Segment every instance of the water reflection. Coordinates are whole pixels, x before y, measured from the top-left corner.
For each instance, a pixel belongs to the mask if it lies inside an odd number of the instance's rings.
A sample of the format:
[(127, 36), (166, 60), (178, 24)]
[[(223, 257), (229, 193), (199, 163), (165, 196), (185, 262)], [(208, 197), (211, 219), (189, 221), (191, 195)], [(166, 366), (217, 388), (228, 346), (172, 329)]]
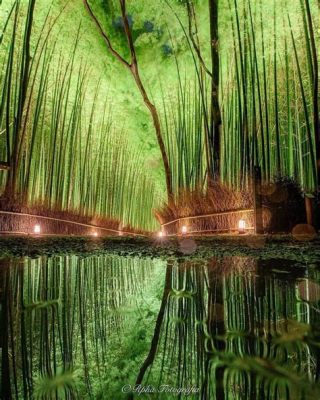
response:
[(319, 398), (319, 388), (316, 383), (319, 378), (319, 331), (317, 325), (320, 311), (317, 307), (320, 293), (319, 284), (319, 273), (314, 270), (293, 266), (278, 260), (278, 264), (259, 263), (251, 258), (232, 257), (234, 258), (213, 259), (204, 264), (183, 263), (170, 266), (171, 278), (167, 290), (168, 295), (163, 299), (164, 308), (160, 334), (157, 331), (158, 341), (152, 343), (150, 353), (158, 353), (148, 370), (143, 365), (136, 383), (158, 387), (164, 382), (173, 387), (199, 387), (199, 395), (194, 398), (209, 399), (312, 399)]
[[(1, 327), (1, 398), (112, 399), (138, 398), (172, 399), (314, 399), (320, 397), (318, 383), (320, 376), (320, 337), (319, 326), (320, 274), (317, 269), (278, 260), (263, 262), (246, 257), (228, 257), (201, 262), (155, 261), (105, 256), (81, 258), (68, 256), (37, 259), (3, 260), (0, 267)], [(154, 389), (147, 395), (137, 395), (141, 387)], [(194, 388), (192, 393), (175, 393), (179, 389)]]

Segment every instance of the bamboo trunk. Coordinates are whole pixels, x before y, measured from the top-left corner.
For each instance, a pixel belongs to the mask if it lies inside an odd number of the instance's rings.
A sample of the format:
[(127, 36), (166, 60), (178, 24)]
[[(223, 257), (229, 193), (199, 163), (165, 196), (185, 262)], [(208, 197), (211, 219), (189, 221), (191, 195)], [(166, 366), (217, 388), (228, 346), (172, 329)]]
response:
[(219, 41), (218, 26), (219, 18), (218, 20), (219, 13), (218, 8), (219, 0), (209, 0), (209, 10), (211, 57), (212, 64), (211, 79), (211, 87), (210, 130), (210, 135), (213, 147), (213, 178), (217, 180), (220, 176), (220, 154), (221, 136), (222, 126), (221, 113), (219, 103), (220, 65), (219, 52)]

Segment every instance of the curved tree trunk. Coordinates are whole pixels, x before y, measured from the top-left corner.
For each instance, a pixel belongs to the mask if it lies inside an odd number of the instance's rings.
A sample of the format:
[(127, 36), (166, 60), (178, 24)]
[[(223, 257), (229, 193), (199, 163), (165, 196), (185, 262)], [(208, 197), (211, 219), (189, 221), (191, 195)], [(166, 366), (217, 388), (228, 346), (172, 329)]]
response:
[(140, 92), (143, 98), (143, 100), (150, 113), (152, 117), (153, 123), (155, 129), (156, 135), (162, 158), (165, 172), (166, 183), (169, 205), (173, 197), (173, 191), (171, 175), (170, 166), (161, 132), (161, 126), (159, 116), (156, 108), (154, 104), (150, 100), (141, 81), (139, 73), (137, 64), (133, 64), (131, 67), (131, 71)]
[(159, 116), (156, 107), (151, 101), (145, 89), (139, 73), (138, 64), (131, 32), (126, 12), (126, 0), (119, 0), (126, 38), (127, 38), (128, 48), (130, 52), (131, 59), (130, 63), (123, 58), (113, 47), (111, 42), (91, 8), (87, 0), (83, 0), (85, 6), (88, 12), (98, 29), (105, 42), (110, 53), (123, 65), (128, 69), (129, 69), (135, 81), (145, 104), (151, 115), (156, 133), (156, 135), (162, 158), (165, 174), (168, 199), (169, 204), (173, 199), (173, 192), (171, 172), (168, 158), (161, 132), (161, 126)]

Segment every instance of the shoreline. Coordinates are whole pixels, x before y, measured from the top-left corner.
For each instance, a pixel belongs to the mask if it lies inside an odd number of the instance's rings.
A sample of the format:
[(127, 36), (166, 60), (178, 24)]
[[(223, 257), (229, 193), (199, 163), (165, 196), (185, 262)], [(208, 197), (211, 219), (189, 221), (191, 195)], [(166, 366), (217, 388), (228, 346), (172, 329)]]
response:
[(320, 263), (320, 235), (311, 238), (305, 237), (294, 237), (290, 235), (221, 235), (202, 237), (154, 238), (120, 237), (94, 237), (72, 236), (57, 236), (13, 235), (0, 235), (0, 258), (15, 257), (31, 257), (69, 255), (76, 255), (81, 257), (105, 255), (115, 255), (126, 257), (154, 258), (180, 260), (204, 260), (214, 257), (230, 257), (234, 256), (251, 257), (258, 259), (284, 259), (307, 263)]

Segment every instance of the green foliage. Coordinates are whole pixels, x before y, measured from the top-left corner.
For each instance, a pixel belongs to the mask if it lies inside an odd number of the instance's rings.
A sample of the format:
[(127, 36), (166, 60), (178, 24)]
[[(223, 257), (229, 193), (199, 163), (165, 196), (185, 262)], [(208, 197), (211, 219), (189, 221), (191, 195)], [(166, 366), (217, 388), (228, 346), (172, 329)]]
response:
[[(76, 36), (68, 51), (72, 55), (68, 56), (61, 51), (57, 52), (57, 42), (52, 32), (57, 22), (56, 18), (48, 27), (43, 26), (40, 34), (34, 38), (36, 42), (31, 66), (23, 70), (20, 58), (24, 53), (20, 50), (26, 48), (26, 44), (17, 41), (18, 32), (24, 28), (18, 17), (23, 21), (17, 2), (14, 15), (16, 19), (7, 24), (12, 31), (12, 37), (8, 34), (6, 42), (11, 50), (4, 59), (5, 73), (1, 82), (4, 94), (1, 99), (0, 130), (6, 133), (9, 145), (2, 143), (2, 159), (9, 152), (8, 160), (11, 165), (10, 171), (1, 174), (4, 196), (10, 198), (9, 204), (15, 199), (26, 206), (73, 213), (100, 219), (107, 218), (120, 221), (120, 227), (131, 226), (141, 229), (152, 230), (156, 227), (152, 212), (161, 198), (157, 193), (155, 185), (139, 167), (144, 163), (140, 153), (133, 152), (122, 128), (112, 120), (111, 112), (112, 106), (109, 96), (101, 86), (101, 79), (96, 81), (87, 63), (80, 61), (77, 54), (81, 35), (81, 27), (79, 26)], [(26, 74), (27, 93), (17, 103), (13, 101), (20, 90), (19, 81), (14, 81), (14, 75)], [(101, 105), (102, 96), (104, 98), (102, 110)]]
[[(4, 0), (1, 5), (0, 88), (0, 152), (2, 160), (13, 159), (15, 167), (16, 193), (30, 204), (47, 202), (44, 206), (79, 212), (96, 217), (118, 218), (123, 223), (146, 229), (156, 229), (151, 212), (163, 202), (164, 177), (151, 121), (129, 76), (108, 52), (102, 39), (92, 24), (81, 2), (73, 0), (66, 5), (54, 0), (49, 15), (45, 0), (37, 0), (32, 19), (29, 1)], [(220, 0), (219, 5), (220, 99), (222, 115), (221, 166), (220, 174), (223, 181), (234, 186), (246, 186), (254, 165), (261, 165), (265, 180), (273, 180), (277, 175), (293, 177), (307, 192), (316, 188), (316, 156), (314, 122), (314, 65), (308, 9), (302, 0), (272, 2), (266, 1)], [(210, 165), (208, 154), (213, 150), (205, 140), (210, 119), (210, 79), (204, 75), (190, 44), (186, 3), (174, 0), (161, 2), (149, 1), (147, 7), (143, 1), (128, 2), (128, 7), (141, 76), (161, 114), (163, 133), (168, 150), (176, 195), (184, 189), (204, 188)], [(94, 10), (117, 50), (126, 58), (127, 47), (122, 29), (118, 29), (120, 12), (118, 1), (91, 1)], [(204, 62), (210, 71), (210, 34), (207, 2), (194, 1), (198, 41)], [(312, 0), (310, 7), (316, 44), (319, 44), (318, 4)], [(26, 64), (26, 29), (29, 23), (32, 29), (30, 40), (31, 62)], [(0, 172), (1, 188), (8, 187), (8, 172)], [(112, 162), (121, 166), (115, 175)], [(111, 150), (113, 161), (100, 162), (108, 158)], [(27, 92), (21, 88), (27, 83)]]
[(68, 393), (73, 392), (76, 386), (76, 372), (72, 371), (65, 371), (61, 368), (57, 368), (56, 373), (52, 376), (46, 376), (41, 375), (36, 378), (34, 385), (33, 398), (38, 400), (45, 399), (56, 399), (57, 397), (60, 399), (68, 399)]

